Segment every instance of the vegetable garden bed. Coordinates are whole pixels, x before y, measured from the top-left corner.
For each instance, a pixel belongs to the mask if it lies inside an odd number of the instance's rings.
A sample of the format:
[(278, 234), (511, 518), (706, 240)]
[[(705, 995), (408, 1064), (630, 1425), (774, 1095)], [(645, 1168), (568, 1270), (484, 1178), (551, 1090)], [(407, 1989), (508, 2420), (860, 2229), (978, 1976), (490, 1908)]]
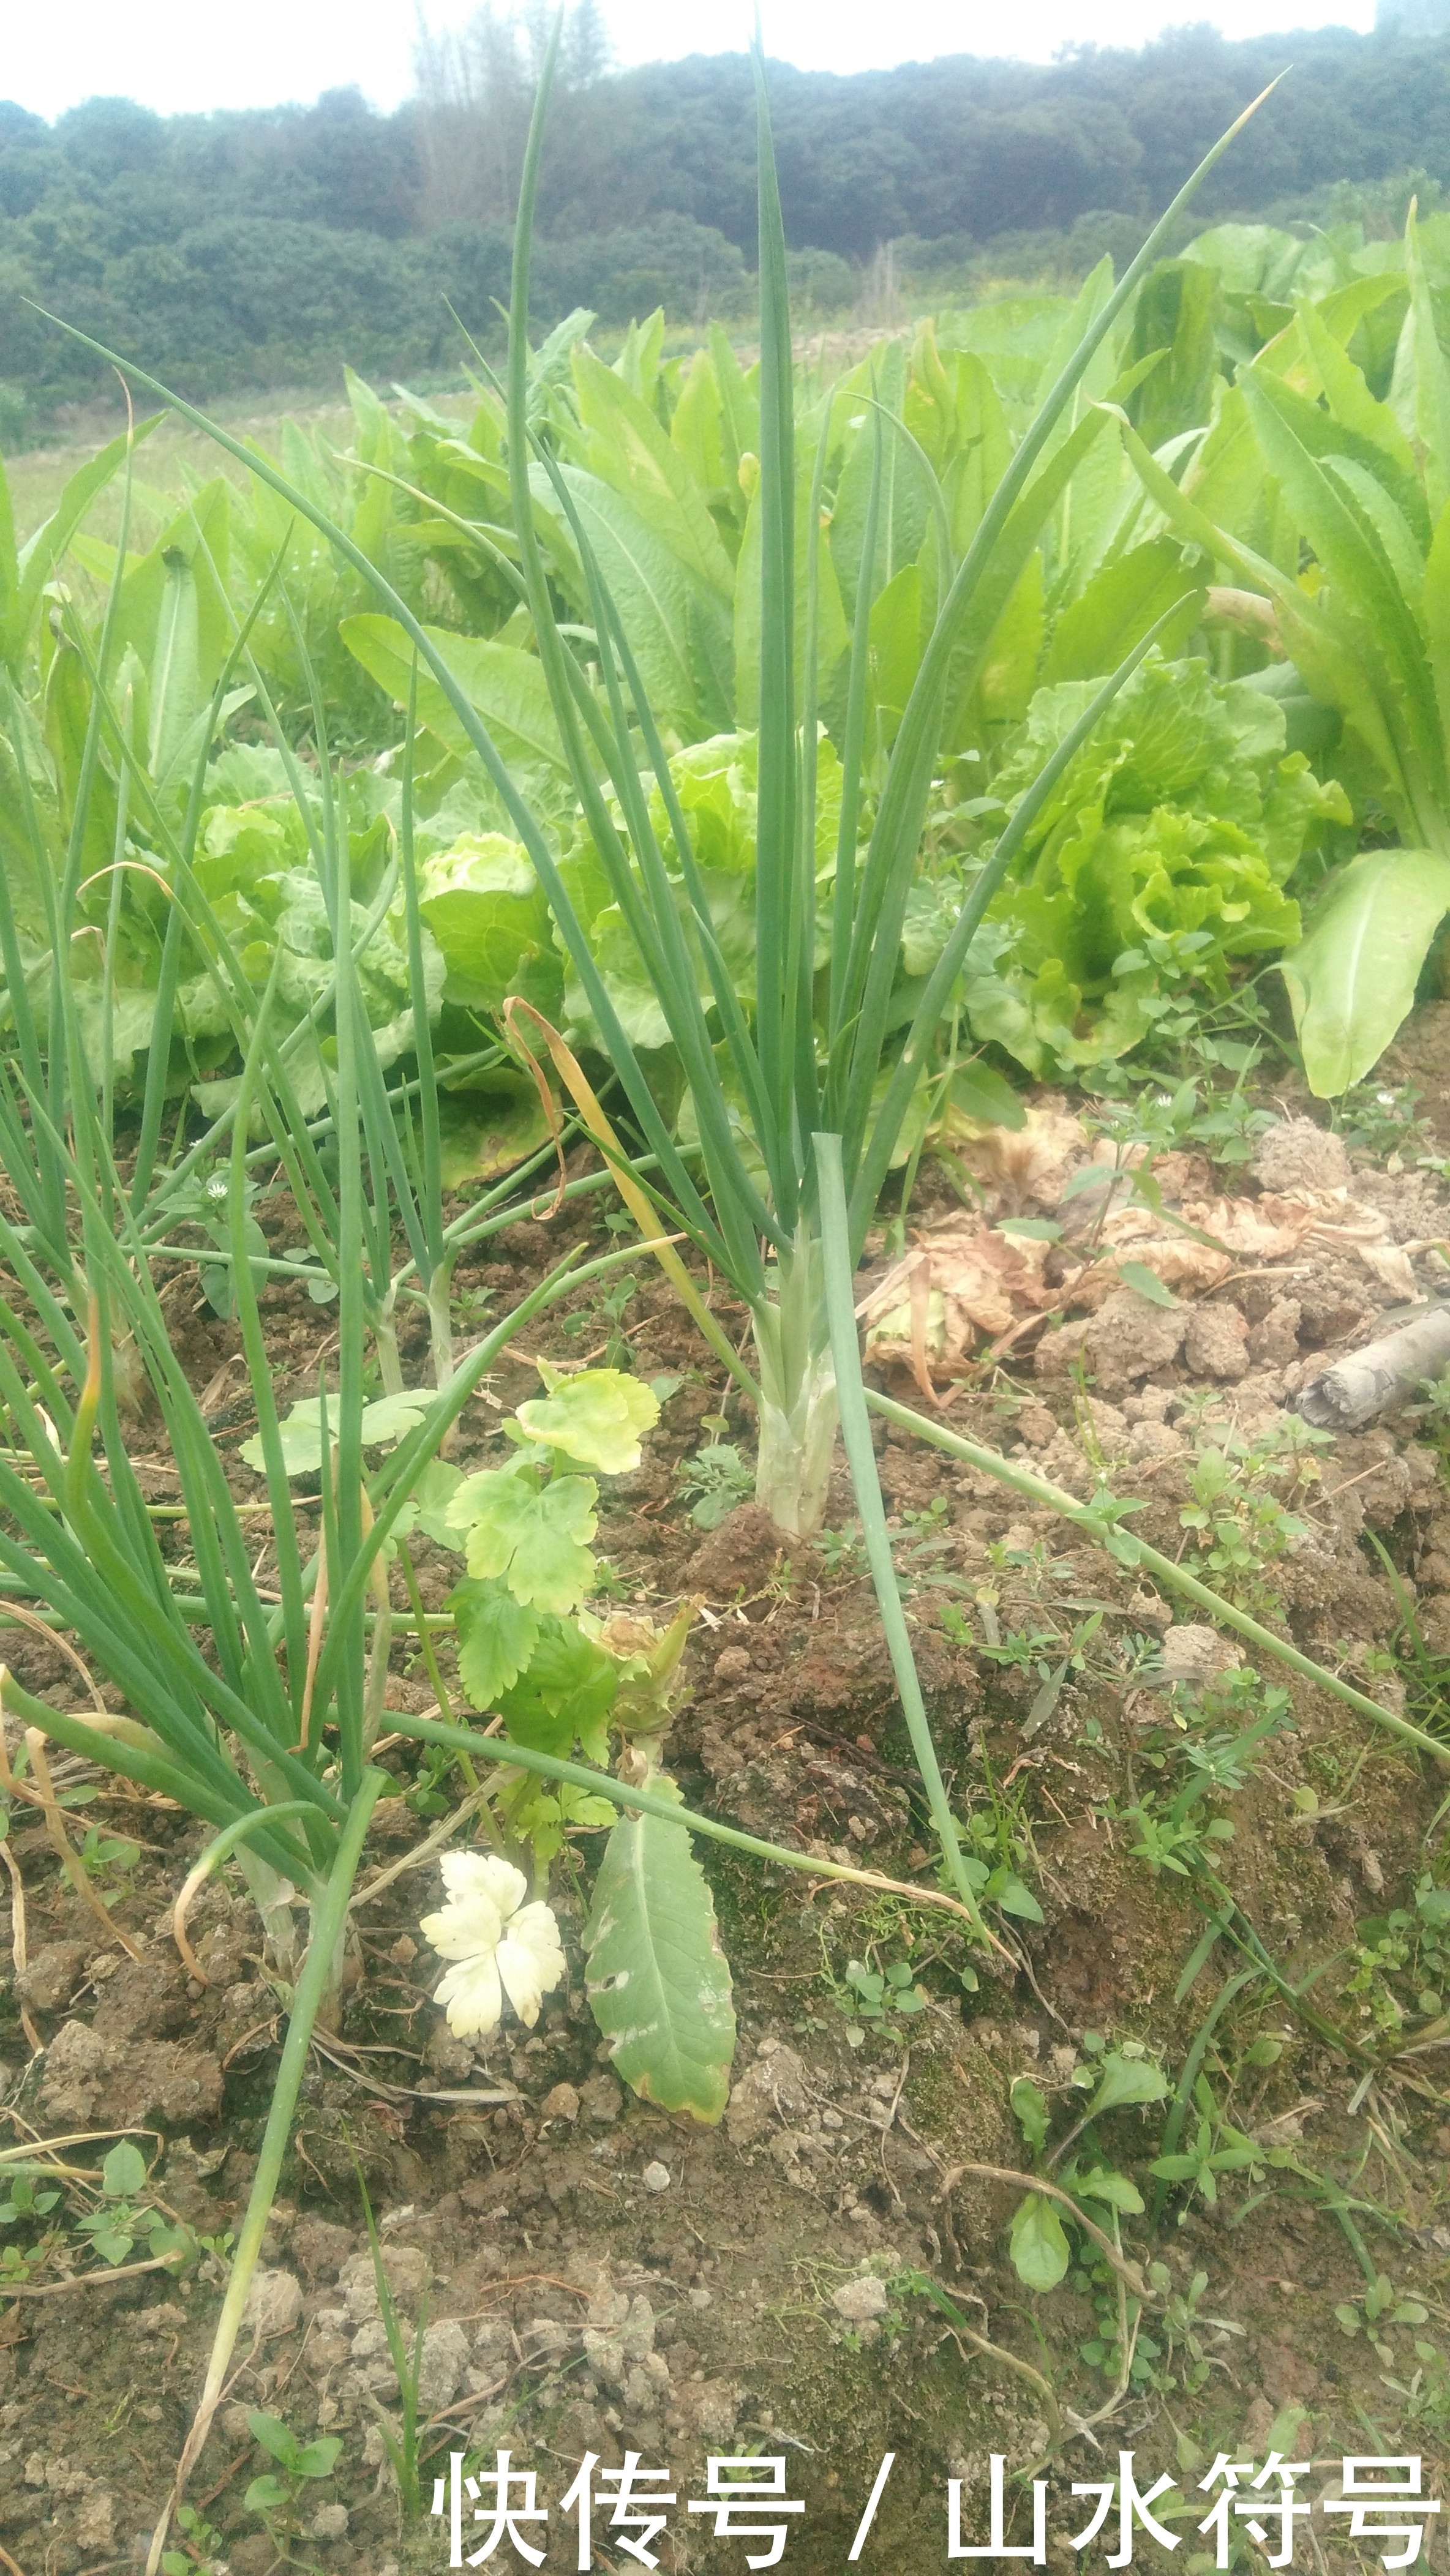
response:
[[(931, 2563), (951, 2482), (979, 2522), (1134, 2446), (1194, 2520), (1217, 2452), (1434, 2451), (1447, 2414), (1437, 2173), (1450, 1953), (1442, 1862), (1450, 1563), (1445, 1381), (1418, 1377), (1396, 1325), (1438, 1326), (1450, 1240), (1442, 1003), (1406, 1023), (1450, 897), (1441, 655), (1446, 434), (1431, 241), (1306, 286), (1286, 315), (1225, 283), (1212, 369), (1189, 367), (1203, 296), (1141, 259), (1060, 310), (883, 348), (837, 385), (796, 380), (762, 76), (762, 355), (748, 377), (720, 333), (684, 374), (647, 325), (603, 368), (577, 315), (537, 351), (527, 335), (535, 122), (517, 239), (508, 383), (483, 383), (467, 439), (412, 402), (406, 435), (357, 387), (358, 449), (229, 447), (250, 487), (204, 486), (148, 549), (128, 548), (136, 441), (88, 466), (4, 574), (0, 1404), (1, 1783), (12, 1964), (0, 2225), (0, 2548), (19, 2567), (436, 2563), (440, 2514), (507, 2451), (545, 2481), (561, 2565), (582, 2461), (634, 2450), (682, 2486), (732, 2454), (799, 2481), (793, 2563), (835, 2567), (869, 2503), (880, 2564)], [(89, 505), (123, 468), (120, 545), (85, 534)], [(671, 2563), (700, 2564), (710, 2535), (681, 2520)]]

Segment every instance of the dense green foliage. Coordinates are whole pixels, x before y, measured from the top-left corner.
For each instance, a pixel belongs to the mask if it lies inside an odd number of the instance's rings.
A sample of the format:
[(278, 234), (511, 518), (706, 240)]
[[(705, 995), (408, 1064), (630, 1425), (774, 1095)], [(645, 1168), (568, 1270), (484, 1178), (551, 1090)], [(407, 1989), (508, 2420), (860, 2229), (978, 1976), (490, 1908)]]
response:
[[(529, 94), (527, 47), (486, 16), (465, 39), (423, 50), (418, 98), (386, 118), (343, 90), (310, 107), (162, 119), (125, 100), (92, 100), (49, 126), (15, 106), (0, 105), (0, 422), (12, 433), (99, 384), (102, 374), (27, 311), (30, 295), (198, 395), (233, 385), (315, 381), (340, 363), (416, 375), (457, 359), (451, 302), (472, 331), (497, 343)], [(1085, 273), (1105, 248), (1119, 260), (1232, 115), (1286, 64), (1284, 40), (1232, 43), (1192, 28), (1135, 53), (1082, 50), (1047, 68), (966, 56), (845, 78), (772, 67), (783, 213), (798, 306), (847, 310), (876, 251), (895, 244), (895, 275), (958, 292), (984, 256), (999, 274)], [(662, 304), (673, 322), (753, 310), (755, 242), (754, 132), (747, 60), (733, 55), (609, 74), (584, 13), (577, 15), (546, 154), (532, 293), (542, 323), (584, 303), (612, 325)], [(1375, 210), (1409, 171), (1422, 174), (1422, 212), (1450, 171), (1450, 45), (1326, 30), (1293, 40), (1294, 75), (1204, 191), (1209, 210), (1326, 212), (1329, 175)]]
[[(1424, 1752), (1444, 1749), (1137, 1537), (1101, 1476), (1087, 1502), (864, 1387), (854, 1273), (878, 1212), (904, 1226), (921, 1144), (956, 1121), (1022, 1126), (1013, 1070), (1178, 1083), (1138, 1124), (1146, 1142), (1192, 1116), (1184, 1065), (1246, 1074), (1269, 1027), (1239, 977), (1282, 951), (1311, 1082), (1329, 1019), (1377, 1053), (1414, 988), (1405, 924), (1359, 890), (1387, 867), (1426, 944), (1450, 898), (1450, 375), (1442, 342), (1450, 221), (1408, 219), (1402, 245), (1220, 225), (1155, 267), (1192, 180), (1118, 281), (1104, 259), (1073, 298), (1021, 295), (924, 323), (841, 372), (793, 362), (785, 242), (760, 79), (760, 359), (744, 366), (727, 333), (671, 358), (658, 310), (605, 365), (584, 312), (531, 337), (529, 254), (543, 99), (523, 167), (504, 385), (480, 377), (467, 421), (350, 383), (357, 433), (347, 454), (284, 423), (276, 457), (176, 402), (231, 469), (164, 497), (125, 438), (75, 473), (48, 520), (18, 546), (0, 475), (0, 1368), (0, 1587), (34, 1600), (124, 1705), (57, 1709), (0, 1674), (0, 1714), (47, 1738), (218, 1828), (176, 1904), (234, 1856), (255, 1901), (289, 2026), (178, 2497), (225, 2389), (317, 2017), (339, 2000), (348, 1906), (378, 1795), (381, 1728), (429, 1746), (418, 1809), (436, 1814), (454, 1757), (467, 1793), (425, 1850), (480, 1813), (496, 1848), (443, 1854), (447, 1905), (422, 1919), (457, 2038), (533, 2021), (568, 1969), (538, 1866), (616, 1811), (583, 1937), (590, 2004), (619, 2074), (662, 2110), (719, 2119), (737, 2035), (698, 1833), (796, 1871), (934, 1903), (1007, 1961), (996, 1920), (1043, 1921), (1002, 1803), (950, 1799), (914, 1663), (872, 1441), (872, 1407), (1016, 1492)], [(797, 1550), (821, 1530), (838, 1416), (884, 1634), (942, 1878), (924, 1890), (691, 1813), (663, 1764), (694, 1604), (656, 1630), (594, 1547), (599, 1477), (631, 1475), (683, 1372), (654, 1376), (618, 1323), (651, 1255), (758, 1421), (756, 1496)], [(1144, 2294), (1117, 2237), (1144, 2194), (1100, 2160), (1095, 2123), (1169, 2095), (1157, 2062), (1089, 2034), (1070, 2082), (1090, 2098), (1052, 2149), (1048, 2097), (1023, 2079), (1011, 2102), (1034, 2159), (1010, 2251), (1035, 2292), (1067, 2276), (1075, 2229)], [(1115, 1812), (1211, 1918), (1178, 1996), (1235, 1924), (1212, 1854), (1234, 1827), (1193, 1804), (1237, 1791), (1290, 1703), (1236, 1666), (1215, 1710), (1245, 1723), (1184, 1747), (1198, 1778)], [(561, 1264), (465, 1349), (481, 1305), (453, 1276), (463, 1248), (516, 1223), (557, 1143), (561, 1193), (616, 1192), (642, 1240)], [(1273, 1432), (1252, 1453), (1201, 1447), (1183, 1521), (1228, 1586), (1304, 1531), (1274, 1500)], [(553, 1301), (609, 1282), (566, 1324), (605, 1336), (573, 1369), (534, 1352), (539, 1381), (468, 1474), (447, 1456), (464, 1404)], [(1204, 2024), (1147, 2170), (1164, 2190), (1268, 2169), (1202, 2077)], [(258, 1427), (231, 1460), (173, 1342), (177, 1276), (239, 1327)], [(308, 1393), (282, 1418), (260, 1300), (277, 1273), (336, 1311)], [(273, 2462), (244, 2501), (286, 2510), (337, 2449), (250, 2415)], [(403, 2429), (383, 2435), (407, 2510), (420, 2394), (364, 2203)], [(129, 2145), (111, 2167), (96, 2253), (129, 2254), (144, 2161)], [(403, 1599), (441, 1716), (387, 1706)], [(142, 1483), (134, 1410), (150, 1388), (186, 1530)], [(1348, 908), (1365, 990), (1324, 996), (1313, 948)], [(749, 1311), (749, 1336), (729, 1336), (675, 1247), (687, 1238)], [(1256, 1946), (1219, 2001), (1266, 1975), (1319, 2038), (1344, 2038)], [(847, 1968), (862, 2011), (907, 2013), (910, 1969)], [(463, 1560), (442, 1609), (424, 1610), (412, 1536)], [(507, 1731), (458, 1725), (435, 1646), (451, 1619), (460, 1699)], [(1160, 1207), (1150, 1157), (1101, 1180)], [(1450, 1900), (1425, 1874), (1416, 1901), (1428, 1937)], [(1257, 1021), (1250, 1044), (1205, 1025), (1218, 1007)], [(1349, 855), (1389, 824), (1426, 846)], [(1118, 2302), (1125, 2392), (1139, 2313)], [(115, 478), (114, 544), (90, 522)], [(1054, 1694), (1104, 1615), (1076, 1628)]]

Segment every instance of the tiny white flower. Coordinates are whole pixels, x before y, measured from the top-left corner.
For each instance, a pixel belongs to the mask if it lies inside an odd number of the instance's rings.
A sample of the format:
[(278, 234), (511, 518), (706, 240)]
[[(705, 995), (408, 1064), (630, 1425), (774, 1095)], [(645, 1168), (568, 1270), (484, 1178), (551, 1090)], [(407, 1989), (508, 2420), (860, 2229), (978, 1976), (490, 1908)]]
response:
[(434, 1994), (446, 2007), (449, 2028), (460, 2038), (487, 2034), (499, 2027), (505, 1995), (522, 2023), (535, 2025), (543, 1998), (564, 1980), (566, 1965), (555, 1918), (547, 1903), (525, 1901), (528, 1884), (522, 1872), (495, 1855), (467, 1852), (443, 1854), (440, 1864), (447, 1894), (446, 1906), (420, 1920), (424, 1938), (450, 1964)]

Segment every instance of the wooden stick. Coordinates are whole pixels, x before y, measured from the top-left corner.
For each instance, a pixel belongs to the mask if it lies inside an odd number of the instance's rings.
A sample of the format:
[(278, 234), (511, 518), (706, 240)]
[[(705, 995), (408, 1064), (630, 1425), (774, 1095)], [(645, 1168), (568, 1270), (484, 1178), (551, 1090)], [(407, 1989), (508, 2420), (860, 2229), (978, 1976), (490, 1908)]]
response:
[(1435, 1378), (1450, 1360), (1450, 1305), (1435, 1306), (1395, 1331), (1372, 1342), (1315, 1376), (1291, 1398), (1291, 1408), (1313, 1426), (1351, 1432), (1367, 1425), (1415, 1392), (1423, 1381)]

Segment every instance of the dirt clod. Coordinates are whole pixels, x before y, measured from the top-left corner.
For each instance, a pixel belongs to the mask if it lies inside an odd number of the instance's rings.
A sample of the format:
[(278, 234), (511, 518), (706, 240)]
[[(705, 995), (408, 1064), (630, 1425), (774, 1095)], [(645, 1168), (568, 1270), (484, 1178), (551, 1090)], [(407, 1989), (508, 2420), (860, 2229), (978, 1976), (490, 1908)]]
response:
[(302, 2289), (296, 2276), (286, 2270), (259, 2267), (253, 2276), (243, 2316), (244, 2330), (259, 2335), (263, 2340), (292, 2331), (301, 2319)]
[(832, 2292), (832, 2303), (840, 2317), (848, 2323), (855, 2325), (881, 2317), (890, 2306), (890, 2297), (885, 2282), (874, 2274), (863, 2274), (840, 2285)]
[(727, 1602), (739, 1593), (753, 1594), (769, 1579), (783, 1547), (782, 1534), (764, 1509), (749, 1501), (734, 1508), (704, 1540), (691, 1559), (688, 1571), (691, 1587)]
[(1305, 1116), (1282, 1120), (1265, 1132), (1258, 1145), (1252, 1168), (1263, 1188), (1275, 1192), (1332, 1190), (1347, 1185), (1351, 1178), (1351, 1168), (1343, 1140)]
[(333, 2280), (353, 2250), (354, 2241), (350, 2230), (318, 2216), (304, 2214), (294, 2225), (288, 2242), (291, 2255), (309, 2281)]
[(75, 2527), (75, 2543), (85, 2553), (109, 2553), (114, 2545), (114, 2523), (115, 2499), (110, 2491), (94, 2487), (81, 2503)]
[[(394, 2299), (402, 2310), (414, 2312), (428, 2284), (430, 2267), (426, 2253), (420, 2247), (386, 2242), (381, 2249), (382, 2267)], [(351, 2257), (340, 2269), (339, 2285), (348, 2318), (357, 2326), (372, 2322), (381, 2317), (372, 2251), (365, 2249)]]
[(1227, 1302), (1204, 1305), (1196, 1309), (1189, 1320), (1184, 1342), (1184, 1361), (1190, 1372), (1224, 1382), (1236, 1382), (1249, 1374), (1248, 1321), (1237, 1307)]
[(1231, 1640), (1209, 1626), (1181, 1621), (1170, 1626), (1163, 1635), (1161, 1653), (1164, 1680), (1171, 1682), (1203, 1682), (1240, 1665), (1244, 1659)]
[(461, 2384), (470, 2359), (468, 2338), (464, 2326), (454, 2319), (441, 2319), (425, 2327), (418, 2376), (419, 2401), (432, 2413), (451, 2403)]
[(1039, 1378), (1066, 1377), (1080, 1350), (1100, 1395), (1113, 1398), (1176, 1361), (1189, 1323), (1185, 1309), (1155, 1305), (1128, 1286), (1113, 1290), (1087, 1324), (1069, 1325), (1039, 1346), (1035, 1365)]
[(86, 1954), (84, 1944), (66, 1941), (47, 1944), (15, 1979), (15, 1987), (18, 1999), (32, 2010), (48, 2014), (63, 2011), (80, 1978)]
[(218, 2059), (206, 2052), (166, 2042), (128, 2045), (101, 2037), (83, 2022), (64, 2023), (46, 2054), (40, 2092), (41, 2107), (47, 2117), (63, 2127), (92, 2126), (99, 2118), (120, 2129), (154, 2120), (185, 2131), (215, 2121), (222, 2109), (223, 2081)]
[(170, 1955), (149, 1953), (138, 1960), (125, 1959), (106, 1983), (91, 2023), (97, 2036), (109, 2041), (178, 2039), (187, 2029), (189, 2021), (185, 1976), (179, 1958), (173, 1950)]
[(617, 2120), (623, 2106), (623, 2094), (616, 2078), (602, 2071), (587, 2080), (579, 2089), (580, 2102), (585, 2116), (592, 2122), (610, 2124)]
[(765, 2135), (777, 2120), (785, 2120), (808, 2108), (809, 2090), (800, 2057), (790, 2048), (779, 2047), (757, 2057), (733, 2087), (725, 2117), (730, 2137), (737, 2146), (746, 2146)]

